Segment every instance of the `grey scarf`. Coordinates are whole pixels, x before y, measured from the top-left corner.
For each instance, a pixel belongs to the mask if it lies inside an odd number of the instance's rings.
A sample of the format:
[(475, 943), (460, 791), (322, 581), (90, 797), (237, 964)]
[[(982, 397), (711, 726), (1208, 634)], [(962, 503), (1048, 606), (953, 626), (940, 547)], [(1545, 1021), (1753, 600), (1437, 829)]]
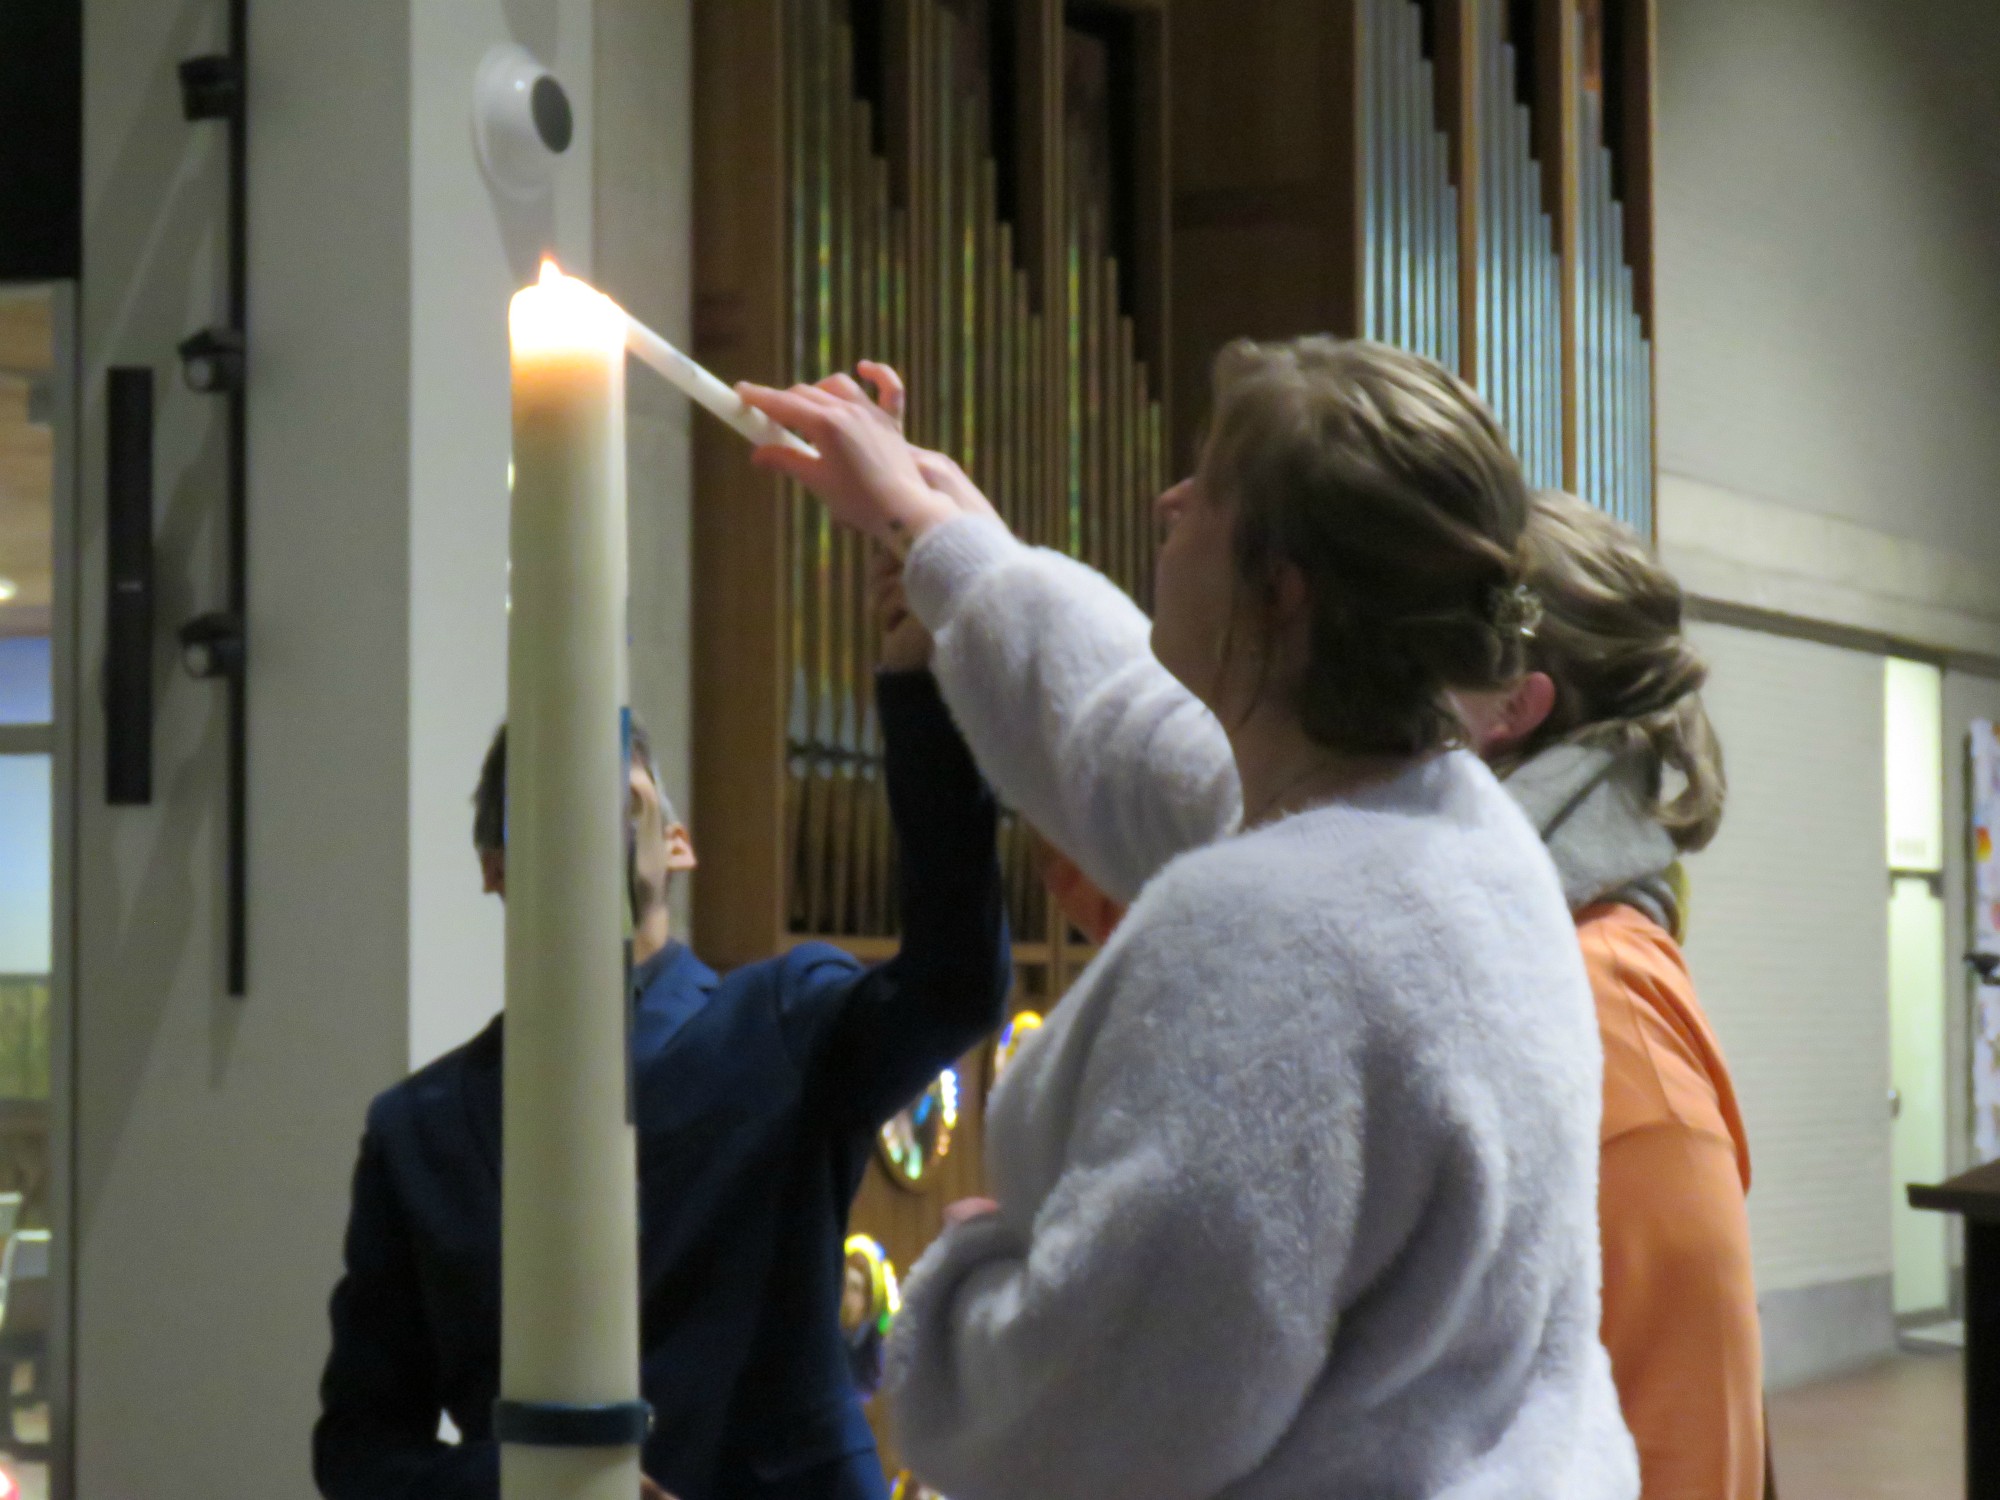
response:
[(1540, 834), (1554, 862), (1572, 912), (1607, 900), (1633, 906), (1671, 933), (1677, 928), (1678, 906), (1667, 872), (1678, 855), (1672, 839), (1650, 814), (1645, 758), (1639, 754), (1616, 755), (1604, 748), (1558, 744), (1523, 763), (1507, 776), (1504, 783)]

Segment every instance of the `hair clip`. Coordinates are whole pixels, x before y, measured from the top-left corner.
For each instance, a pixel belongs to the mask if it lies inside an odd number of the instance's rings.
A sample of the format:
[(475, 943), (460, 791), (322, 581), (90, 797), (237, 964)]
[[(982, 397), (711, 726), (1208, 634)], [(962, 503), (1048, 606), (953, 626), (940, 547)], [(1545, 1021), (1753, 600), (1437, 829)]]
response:
[(1493, 625), (1504, 635), (1514, 635), (1525, 641), (1534, 639), (1543, 618), (1543, 604), (1536, 592), (1523, 582), (1508, 588), (1494, 590), (1492, 597)]

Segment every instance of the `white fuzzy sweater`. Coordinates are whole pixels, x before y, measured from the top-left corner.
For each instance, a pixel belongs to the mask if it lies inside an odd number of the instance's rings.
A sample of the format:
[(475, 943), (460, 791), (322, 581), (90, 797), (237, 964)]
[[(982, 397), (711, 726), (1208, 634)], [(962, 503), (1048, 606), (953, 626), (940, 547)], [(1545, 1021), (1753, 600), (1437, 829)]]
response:
[(937, 670), (947, 698), (996, 788), (1113, 894), (1138, 897), (1109, 945), (1009, 1070), (986, 1123), (987, 1170), (1001, 1212), (946, 1233), (914, 1269), (891, 1349), (889, 1384), (900, 1445), (919, 1473), (956, 1500), (1422, 1500), (1630, 1500), (1637, 1470), (1600, 1343), (1595, 1192), (1601, 1061), (1592, 1006), (1568, 912), (1537, 836), (1476, 758), (1447, 753), (1363, 795), (1233, 837), (1240, 795), (1221, 726), (1151, 658), (1146, 619), (1101, 577), (1055, 554), (1022, 547), (993, 522), (963, 518), (927, 536), (908, 563), (911, 604), (938, 636)]

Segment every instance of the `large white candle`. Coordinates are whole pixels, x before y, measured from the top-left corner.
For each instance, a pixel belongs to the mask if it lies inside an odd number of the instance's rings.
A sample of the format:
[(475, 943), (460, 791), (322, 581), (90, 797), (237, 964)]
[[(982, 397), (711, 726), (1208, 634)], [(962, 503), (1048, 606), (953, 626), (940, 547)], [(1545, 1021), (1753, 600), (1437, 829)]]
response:
[[(607, 298), (545, 264), (541, 283), (517, 293), (510, 307), (513, 431), (510, 571), (501, 1393), (511, 1423), (574, 1428), (580, 1407), (608, 1414), (639, 1399), (635, 1135), (629, 1117), (625, 924), (626, 488), (624, 418), (625, 314)], [(501, 1473), (504, 1500), (636, 1500), (639, 1450), (623, 1439), (603, 1446), (549, 1446), (549, 1432), (511, 1441), (502, 1430)]]

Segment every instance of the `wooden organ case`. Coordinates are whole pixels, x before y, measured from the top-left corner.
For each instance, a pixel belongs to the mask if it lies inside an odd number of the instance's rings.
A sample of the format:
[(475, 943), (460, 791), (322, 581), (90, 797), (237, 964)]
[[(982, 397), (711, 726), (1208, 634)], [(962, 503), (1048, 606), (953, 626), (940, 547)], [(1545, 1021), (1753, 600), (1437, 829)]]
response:
[[(722, 376), (785, 384), (883, 358), (909, 380), (911, 437), (958, 458), (1024, 538), (1079, 555), (1149, 602), (1152, 498), (1192, 461), (1213, 354), (1229, 338), (1323, 331), (1381, 339), (1436, 357), (1472, 381), (1495, 409), (1537, 485), (1568, 487), (1651, 534), (1654, 489), (1652, 198), (1653, 0), (698, 0), (695, 9), (695, 352)], [(703, 858), (695, 904), (695, 946), (724, 969), (817, 937), (872, 961), (896, 950), (894, 866), (871, 695), (876, 641), (866, 605), (867, 545), (833, 527), (810, 498), (749, 467), (736, 434), (706, 421), (695, 425), (694, 806)], [(854, 1223), (906, 1270), (938, 1230), (945, 1203), (981, 1191), (982, 1108), (996, 1065), (993, 1047), (966, 1058), (927, 1109), (954, 1114), (949, 1151), (911, 1178), (878, 1158), (855, 1206)], [(1033, 832), (1009, 817), (1001, 835), (1017, 979), (1010, 1010), (1045, 1012), (1091, 952), (1055, 909), (1038, 876)]]
[(1569, 488), (1651, 536), (1654, 492), (1653, 279), (1654, 0), (1172, 0), (1172, 182), (1174, 458), (1185, 467), (1206, 400), (1208, 362), (1227, 339), (1320, 330), (1379, 339), (1438, 358), (1472, 382), (1495, 410), (1536, 486)]
[[(706, 0), (695, 7), (695, 337), (697, 357), (727, 378), (779, 383), (817, 378), (871, 356), (898, 366), (908, 380), (910, 436), (959, 460), (1023, 537), (1079, 555), (1145, 602), (1152, 558), (1151, 499), (1166, 485), (1167, 229), (1164, 6), (1135, 0)], [(703, 863), (695, 896), (695, 947), (719, 969), (757, 960), (810, 937), (835, 942), (868, 961), (896, 950), (895, 866), (871, 695), (877, 642), (867, 606), (868, 544), (832, 526), (811, 497), (751, 468), (736, 434), (706, 422), (695, 427), (694, 798)], [(937, 1231), (945, 1203), (980, 1189), (981, 1112), (995, 1063), (990, 1046), (959, 1064), (953, 1089), (927, 1107), (955, 1113), (948, 1150), (913, 1181), (881, 1152), (855, 1205), (854, 1222), (906, 1270)], [(1011, 1008), (1045, 1012), (1089, 953), (1053, 910), (1037, 872), (1032, 832), (1007, 817), (1001, 842), (1017, 976)]]

